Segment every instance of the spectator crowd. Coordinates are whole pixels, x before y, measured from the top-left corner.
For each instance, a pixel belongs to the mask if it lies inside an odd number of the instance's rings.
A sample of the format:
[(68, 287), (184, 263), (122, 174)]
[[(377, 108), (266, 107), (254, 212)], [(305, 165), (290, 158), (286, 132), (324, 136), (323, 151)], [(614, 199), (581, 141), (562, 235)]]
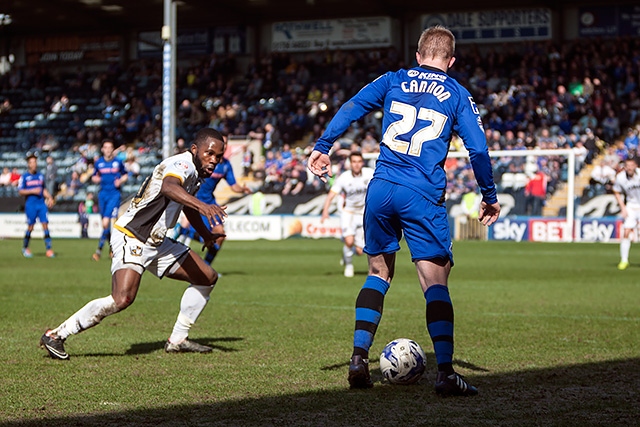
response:
[[(584, 39), (559, 44), (551, 41), (515, 43), (499, 46), (458, 45), (457, 62), (448, 73), (469, 89), (482, 113), (489, 150), (526, 150), (568, 148), (575, 150), (578, 170), (592, 162), (615, 169), (624, 158), (638, 155), (640, 100), (640, 38)], [(198, 129), (207, 125), (233, 137), (248, 137), (262, 141), (263, 155), (255, 158), (244, 152), (242, 174), (260, 181), (264, 192), (279, 192), (283, 195), (325, 191), (325, 185), (306, 172), (306, 161), (312, 147), (337, 109), (365, 84), (384, 72), (414, 65), (405, 63), (396, 48), (355, 51), (330, 51), (299, 54), (273, 52), (241, 66), (234, 56), (211, 55), (181, 63), (178, 74), (176, 137), (182, 148)], [(65, 151), (79, 156), (74, 165), (56, 173), (58, 197), (72, 197), (85, 182), (102, 139), (109, 136), (116, 142), (132, 176), (141, 175), (137, 156), (159, 156), (161, 149), (161, 60), (140, 60), (124, 68), (114, 62), (97, 74), (84, 71), (60, 72), (44, 67), (19, 67), (0, 77), (0, 86), (5, 97), (0, 99), (0, 124), (23, 117), (14, 113), (28, 102), (39, 105), (36, 119), (63, 124), (57, 127), (20, 126), (14, 146), (0, 145), (2, 151), (42, 152)], [(529, 213), (538, 213), (546, 195), (551, 194), (566, 178), (568, 172), (565, 157), (495, 157), (494, 172), (502, 191), (524, 191), (531, 200)], [(352, 149), (375, 155), (381, 136), (381, 113), (372, 113), (358, 122), (337, 142), (332, 154), (337, 174), (346, 167), (345, 160)], [(454, 199), (474, 190), (472, 172), (466, 160), (450, 158), (445, 165), (448, 177), (448, 197)], [(593, 178), (593, 195), (608, 190), (606, 179)], [(0, 185), (12, 185), (11, 171), (5, 169), (0, 177)], [(454, 139), (451, 150), (462, 150), (462, 142)], [(0, 139), (10, 128), (1, 126)], [(525, 182), (513, 179), (524, 174)]]

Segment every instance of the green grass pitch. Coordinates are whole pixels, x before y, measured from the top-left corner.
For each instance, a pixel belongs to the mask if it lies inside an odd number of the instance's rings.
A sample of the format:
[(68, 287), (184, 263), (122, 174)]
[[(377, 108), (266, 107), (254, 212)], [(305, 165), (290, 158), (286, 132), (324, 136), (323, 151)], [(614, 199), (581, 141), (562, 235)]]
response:
[[(455, 264), (449, 282), (456, 313), (456, 347), (454, 367), (480, 389), (479, 397), (442, 399), (434, 395), (435, 361), (424, 318), (425, 305), (406, 246), (399, 252), (395, 279), (385, 301), (384, 315), (372, 349), (371, 368), (375, 386), (372, 390), (349, 390), (345, 379), (351, 348), (355, 298), (366, 276), (366, 258), (356, 258), (356, 278), (342, 277), (340, 241), (295, 239), (283, 241), (227, 242), (214, 265), (223, 275), (213, 292), (211, 301), (192, 330), (190, 338), (216, 348), (212, 354), (164, 354), (163, 347), (174, 323), (185, 284), (145, 274), (137, 300), (130, 308), (106, 319), (102, 324), (66, 341), (71, 360), (64, 362), (49, 359), (37, 343), (44, 330), (57, 325), (90, 300), (110, 293), (110, 260), (90, 261), (95, 240), (54, 240), (57, 259), (45, 259), (42, 240), (32, 241), (33, 260), (21, 257), (19, 240), (0, 240), (0, 425), (155, 426), (358, 426), (377, 425), (486, 426), (538, 425), (543, 426), (637, 425), (640, 410), (640, 249), (632, 246), (630, 269), (617, 271), (618, 245), (491, 242), (455, 242)], [(427, 371), (418, 385), (394, 386), (382, 382), (377, 356), (387, 342), (403, 336), (420, 342), (428, 357)]]

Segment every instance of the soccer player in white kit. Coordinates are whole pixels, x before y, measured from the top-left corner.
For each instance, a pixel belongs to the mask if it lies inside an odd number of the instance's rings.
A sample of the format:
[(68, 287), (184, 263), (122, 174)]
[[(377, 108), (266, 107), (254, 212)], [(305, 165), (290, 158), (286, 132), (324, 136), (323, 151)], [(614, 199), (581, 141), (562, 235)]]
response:
[(127, 211), (116, 221), (110, 243), (113, 253), (111, 272), (111, 294), (105, 297), (92, 300), (56, 328), (45, 332), (40, 343), (53, 359), (68, 360), (69, 356), (63, 346), (67, 338), (99, 324), (104, 318), (125, 309), (133, 303), (137, 294), (143, 272), (148, 271), (160, 278), (166, 277), (191, 283), (183, 295), (177, 320), (170, 336), (165, 345), (165, 351), (169, 353), (190, 352), (207, 353), (213, 348), (188, 340), (189, 330), (205, 307), (218, 278), (218, 273), (188, 247), (174, 240), (166, 238), (166, 232), (174, 227), (182, 210), (203, 239), (205, 247), (211, 247), (221, 235), (211, 233), (203, 222), (201, 215), (207, 219), (212, 227), (221, 223), (226, 214), (224, 208), (202, 202), (194, 196), (199, 187), (200, 179), (210, 176), (223, 157), (225, 145), (221, 134), (214, 129), (204, 128), (198, 132), (189, 150), (166, 159), (156, 166), (151, 176), (146, 179), (133, 199)]
[(640, 219), (640, 170), (638, 167), (637, 160), (633, 158), (628, 158), (624, 164), (624, 170), (617, 174), (613, 188), (613, 192), (620, 207), (620, 213), (624, 219), (623, 228), (623, 235), (620, 245), (620, 251), (621, 259), (618, 265), (618, 270), (624, 270), (628, 268), (629, 264), (628, 259), (630, 248), (632, 234), (638, 226)]
[(322, 223), (329, 215), (329, 210), (332, 200), (338, 195), (344, 195), (344, 206), (341, 212), (341, 227), (344, 244), (343, 249), (344, 277), (354, 277), (354, 269), (352, 261), (354, 253), (362, 256), (364, 245), (363, 217), (364, 211), (365, 197), (368, 185), (373, 176), (373, 169), (364, 166), (364, 160), (360, 152), (352, 152), (349, 157), (350, 163), (350, 170), (343, 173), (335, 180), (326, 198), (322, 213)]

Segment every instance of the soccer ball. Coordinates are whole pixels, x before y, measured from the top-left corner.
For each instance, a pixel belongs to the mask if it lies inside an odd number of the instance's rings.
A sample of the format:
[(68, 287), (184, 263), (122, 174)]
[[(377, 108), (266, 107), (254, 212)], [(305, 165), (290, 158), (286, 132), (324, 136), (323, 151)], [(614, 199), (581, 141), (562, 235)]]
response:
[(400, 338), (392, 341), (385, 346), (380, 357), (380, 369), (383, 375), (390, 383), (395, 384), (407, 385), (417, 382), (425, 371), (426, 359), (424, 352), (418, 343), (412, 340), (404, 338)]

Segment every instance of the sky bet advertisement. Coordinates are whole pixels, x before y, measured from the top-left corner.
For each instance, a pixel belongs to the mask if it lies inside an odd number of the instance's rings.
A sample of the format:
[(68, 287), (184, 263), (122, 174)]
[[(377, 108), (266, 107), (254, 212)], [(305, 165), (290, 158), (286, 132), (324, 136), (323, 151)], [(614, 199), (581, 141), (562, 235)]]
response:
[[(569, 231), (565, 219), (555, 218), (508, 217), (498, 220), (488, 231), (490, 240), (534, 241), (539, 242), (562, 242), (567, 240)], [(611, 218), (584, 218), (574, 220), (574, 242), (608, 242), (621, 238), (623, 219)]]

